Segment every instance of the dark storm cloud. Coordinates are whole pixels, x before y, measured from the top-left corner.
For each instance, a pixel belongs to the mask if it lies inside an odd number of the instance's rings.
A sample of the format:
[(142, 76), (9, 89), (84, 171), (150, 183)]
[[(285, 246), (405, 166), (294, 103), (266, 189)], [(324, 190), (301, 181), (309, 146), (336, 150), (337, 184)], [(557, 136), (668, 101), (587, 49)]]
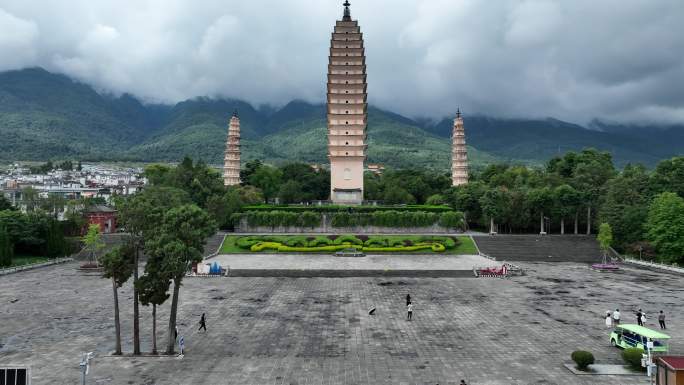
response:
[[(506, 116), (551, 116), (582, 123), (594, 118), (624, 121), (684, 122), (684, 0), (527, 0), (523, 1), (453, 0), (353, 0), (352, 15), (360, 21), (366, 41), (369, 78), (369, 100), (373, 104), (408, 115), (439, 117), (453, 113), (458, 105), (470, 113)], [(36, 65), (67, 74), (109, 92), (130, 92), (150, 101), (172, 102), (199, 95), (226, 96), (245, 99), (255, 104), (282, 104), (294, 98), (323, 102), (330, 33), (335, 20), (341, 16), (341, 1), (324, 0), (252, 1), (184, 0), (66, 0), (62, 1), (0, 0), (0, 71)]]

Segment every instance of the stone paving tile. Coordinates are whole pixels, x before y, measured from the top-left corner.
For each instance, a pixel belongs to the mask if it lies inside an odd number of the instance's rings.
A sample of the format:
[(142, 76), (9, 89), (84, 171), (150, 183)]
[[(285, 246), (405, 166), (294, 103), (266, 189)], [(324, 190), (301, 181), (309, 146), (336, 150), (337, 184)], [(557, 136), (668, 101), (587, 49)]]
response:
[[(596, 273), (584, 265), (528, 263), (528, 276), (511, 279), (395, 278), (249, 278), (187, 279), (182, 287), (178, 327), (186, 339), (186, 358), (122, 358), (106, 357), (113, 346), (113, 316), (111, 308), (111, 286), (108, 280), (79, 274), (72, 263), (0, 278), (0, 364), (31, 364), (35, 384), (78, 383), (80, 352), (97, 352), (88, 383), (105, 384), (455, 384), (462, 378), (472, 384), (648, 384), (645, 377), (603, 376), (575, 376), (562, 366), (574, 349), (592, 350), (599, 363), (620, 363), (619, 351), (609, 346), (602, 316), (605, 311), (619, 306), (625, 319), (630, 321), (631, 311), (641, 307), (651, 316), (647, 325), (654, 328), (656, 311), (663, 309), (668, 313), (673, 353), (684, 353), (682, 276), (629, 268), (615, 274)], [(131, 351), (131, 283), (120, 289), (124, 349)], [(142, 340), (144, 351), (150, 348), (151, 310), (143, 307)], [(159, 348), (163, 351), (168, 310), (167, 304), (158, 310)], [(403, 298), (409, 291), (415, 302), (414, 319), (407, 322)], [(197, 320), (206, 311), (209, 332), (197, 332)], [(371, 305), (377, 307), (376, 316), (366, 314)]]

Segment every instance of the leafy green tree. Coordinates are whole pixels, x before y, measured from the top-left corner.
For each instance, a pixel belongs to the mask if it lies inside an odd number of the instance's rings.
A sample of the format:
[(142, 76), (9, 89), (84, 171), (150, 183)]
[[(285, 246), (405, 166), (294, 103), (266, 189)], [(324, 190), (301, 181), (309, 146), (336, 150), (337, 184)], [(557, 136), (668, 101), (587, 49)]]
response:
[(58, 215), (65, 210), (65, 206), (67, 205), (67, 201), (62, 194), (49, 193), (47, 198), (39, 200), (39, 204), (40, 208), (53, 215), (54, 219), (58, 219)]
[(220, 228), (232, 228), (233, 224), (231, 218), (233, 214), (241, 212), (242, 208), (244, 205), (240, 192), (242, 188), (237, 186), (234, 186), (229, 188), (227, 192), (222, 196), (213, 195), (207, 201), (207, 211), (214, 219), (218, 224)]
[(474, 181), (467, 184), (454, 187), (446, 194), (447, 201), (451, 207), (464, 213), (464, 219), (474, 223), (483, 219), (482, 209), (480, 200), (488, 189), (488, 187), (481, 181)]
[(132, 245), (126, 245), (124, 246), (118, 246), (103, 255), (100, 259), (101, 265), (103, 269), (103, 278), (110, 278), (112, 281), (114, 304), (115, 328), (116, 345), (114, 355), (122, 355), (121, 340), (121, 332), (119, 312), (118, 289), (129, 279), (133, 272), (134, 252)]
[(152, 314), (153, 320), (152, 339), (153, 343), (152, 348), (152, 353), (157, 355), (157, 343), (156, 312), (157, 306), (162, 305), (169, 297), (168, 291), (170, 286), (170, 279), (159, 271), (161, 267), (159, 261), (151, 257), (146, 265), (145, 270), (145, 274), (138, 281), (138, 290), (140, 302), (145, 306), (152, 305)]
[(49, 258), (54, 258), (63, 257), (66, 252), (66, 242), (64, 236), (64, 232), (60, 223), (54, 219), (50, 219), (48, 229), (46, 236), (46, 248), (45, 255)]
[(684, 262), (684, 199), (676, 194), (671, 192), (667, 192), (657, 195), (651, 204), (646, 225), (648, 241), (656, 247), (659, 259), (666, 262), (675, 262), (680, 263)]
[(446, 201), (445, 197), (441, 194), (433, 194), (427, 198), (426, 203), (428, 205), (441, 205), (446, 203)]
[(251, 175), (249, 177), (248, 183), (253, 186), (259, 188), (262, 192), (266, 201), (266, 202), (275, 197), (278, 192), (280, 186), (282, 174), (279, 169), (266, 165), (262, 165)]
[(7, 267), (12, 265), (13, 254), (14, 252), (14, 247), (11, 241), (10, 235), (7, 229), (4, 224), (0, 223), (0, 267)]
[(237, 188), (241, 202), (246, 205), (252, 205), (262, 203), (264, 202), (264, 198), (262, 193), (257, 187), (246, 185), (248, 186), (241, 186)]
[(486, 191), (480, 199), (480, 204), (482, 208), (483, 215), (490, 219), (490, 233), (495, 232), (494, 227), (495, 221), (500, 221), (504, 216), (509, 199), (507, 189), (503, 187), (500, 187)]
[(5, 210), (13, 210), (14, 208), (11, 203), (5, 196), (0, 194), (0, 211)]
[(158, 164), (152, 164), (145, 167), (143, 175), (148, 179), (148, 183), (153, 186), (169, 186), (170, 182), (171, 167), (166, 165)]
[(553, 198), (556, 211), (561, 220), (561, 234), (565, 234), (565, 220), (570, 214), (575, 214), (575, 233), (577, 233), (577, 213), (581, 200), (581, 194), (568, 184), (564, 184), (557, 187), (553, 190)]
[(600, 220), (610, 224), (612, 229), (616, 248), (624, 250), (627, 245), (638, 242), (644, 239), (644, 227), (648, 214), (648, 208), (653, 196), (653, 187), (649, 176), (644, 166), (635, 166), (627, 165), (621, 174), (607, 182), (599, 213)]
[(303, 191), (301, 183), (294, 180), (289, 180), (282, 184), (279, 189), (278, 196), (282, 203), (298, 203), (303, 202), (307, 200)]
[(652, 185), (657, 192), (664, 192), (668, 191), (677, 193), (680, 197), (684, 197), (684, 156), (680, 156), (661, 161), (657, 166), (652, 175)]
[(573, 171), (572, 183), (577, 190), (584, 192), (583, 202), (587, 210), (587, 234), (591, 234), (592, 209), (599, 206), (605, 183), (615, 175), (615, 171), (610, 153), (606, 152), (600, 152), (594, 149), (584, 149), (577, 157), (577, 163)]
[(539, 188), (533, 189), (528, 192), (526, 197), (527, 203), (533, 212), (539, 213), (540, 219), (540, 233), (545, 232), (544, 225), (544, 214), (550, 212), (553, 206), (553, 191), (548, 187)]
[(405, 189), (401, 187), (397, 186), (388, 186), (385, 191), (383, 198), (384, 204), (415, 204), (415, 198)]
[(249, 183), (251, 177), (257, 170), (263, 166), (263, 162), (257, 158), (256, 160), (248, 161), (240, 172), (240, 177), (242, 184)]
[(117, 208), (119, 212), (118, 222), (131, 234), (135, 252), (135, 258), (133, 275), (134, 285), (133, 301), (134, 305), (134, 355), (140, 354), (139, 323), (139, 298), (137, 290), (139, 255), (141, 249), (145, 246), (147, 241), (155, 236), (158, 231), (166, 212), (171, 209), (190, 202), (190, 198), (186, 192), (180, 189), (168, 187), (150, 187), (120, 202)]
[(439, 220), (439, 225), (446, 228), (451, 229), (463, 228), (464, 222), (464, 218), (462, 212), (452, 211), (448, 211), (441, 214)]
[(612, 244), (613, 240), (612, 227), (607, 223), (602, 223), (599, 228), (599, 231), (597, 237), (598, 242), (601, 249), (605, 258), (606, 254), (607, 256), (608, 251)]
[(100, 232), (100, 226), (96, 224), (92, 224), (88, 226), (88, 230), (86, 234), (82, 239), (89, 256), (89, 262), (92, 264), (98, 255), (101, 250), (105, 247), (105, 245)]
[(40, 202), (40, 198), (38, 190), (37, 190), (32, 187), (27, 187), (22, 189), (21, 194), (21, 204), (25, 206), (27, 212), (31, 212), (35, 210), (38, 206)]
[(185, 275), (193, 262), (201, 262), (205, 239), (214, 233), (216, 226), (210, 216), (203, 210), (195, 205), (184, 205), (170, 210), (165, 214), (158, 232), (156, 232), (154, 237), (146, 242), (146, 249), (153, 258), (160, 258), (160, 273), (169, 278), (173, 281), (173, 291), (168, 333), (167, 354), (174, 354), (174, 335), (180, 286)]

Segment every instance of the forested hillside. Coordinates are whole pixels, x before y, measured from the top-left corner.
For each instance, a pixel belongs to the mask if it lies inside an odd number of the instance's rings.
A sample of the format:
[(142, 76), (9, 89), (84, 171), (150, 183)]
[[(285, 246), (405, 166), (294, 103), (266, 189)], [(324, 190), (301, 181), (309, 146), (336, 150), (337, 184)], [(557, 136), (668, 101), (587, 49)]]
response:
[[(259, 159), (275, 163), (294, 161), (326, 163), (326, 138), (325, 105), (293, 101), (279, 109), (254, 107), (242, 100), (199, 98), (183, 101), (173, 106), (144, 104), (131, 95), (113, 96), (99, 93), (89, 86), (38, 68), (0, 73), (0, 160), (55, 160), (69, 158), (88, 160), (177, 161), (186, 155), (215, 164), (221, 163), (228, 120), (233, 111), (238, 111), (241, 119), (244, 160)], [(560, 152), (593, 147), (611, 152), (618, 165), (640, 162), (651, 166), (661, 159), (677, 155), (684, 146), (684, 128), (680, 126), (654, 128), (613, 126), (597, 123), (590, 129), (553, 119), (537, 120), (501, 119), (466, 115), (465, 122), (470, 159), (477, 166), (500, 161), (530, 164), (540, 164)], [(399, 168), (417, 167), (444, 170), (449, 168), (451, 119), (445, 119), (436, 124), (414, 120), (370, 106), (368, 130), (368, 162)]]

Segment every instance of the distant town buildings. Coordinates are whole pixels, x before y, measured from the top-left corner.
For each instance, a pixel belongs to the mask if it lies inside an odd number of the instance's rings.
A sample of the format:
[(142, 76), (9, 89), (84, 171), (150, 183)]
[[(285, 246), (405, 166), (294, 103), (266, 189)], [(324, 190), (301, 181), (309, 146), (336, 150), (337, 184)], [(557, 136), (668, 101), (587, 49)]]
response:
[(240, 185), (240, 159), (241, 155), (240, 144), (240, 121), (236, 110), (230, 120), (224, 158), (223, 177), (225, 186)]
[[(142, 175), (143, 169), (132, 167), (122, 167), (102, 165), (83, 165), (81, 170), (57, 170), (49, 171), (45, 174), (33, 174), (28, 167), (18, 164), (14, 164), (0, 171), (0, 194), (4, 195), (13, 205), (25, 211), (27, 205), (36, 204), (28, 200), (37, 199), (45, 199), (52, 196), (60, 197), (67, 201), (85, 198), (102, 198), (105, 202), (109, 202), (113, 196), (134, 194), (143, 188), (147, 181)], [(63, 218), (66, 208), (57, 213), (59, 219)], [(31, 196), (23, 196), (28, 193)]]
[(337, 21), (332, 34), (329, 61), (327, 90), (328, 156), (330, 160), (331, 182), (331, 199), (334, 203), (351, 204), (361, 204), (363, 200), (363, 175), (366, 156), (367, 95), (365, 56), (363, 37), (356, 20), (352, 20), (349, 7), (350, 3), (345, 1), (342, 21)]
[(465, 134), (462, 116), (458, 109), (454, 124), (452, 135), (452, 185), (457, 186), (465, 184), (468, 182), (468, 167), (467, 152), (465, 138)]

